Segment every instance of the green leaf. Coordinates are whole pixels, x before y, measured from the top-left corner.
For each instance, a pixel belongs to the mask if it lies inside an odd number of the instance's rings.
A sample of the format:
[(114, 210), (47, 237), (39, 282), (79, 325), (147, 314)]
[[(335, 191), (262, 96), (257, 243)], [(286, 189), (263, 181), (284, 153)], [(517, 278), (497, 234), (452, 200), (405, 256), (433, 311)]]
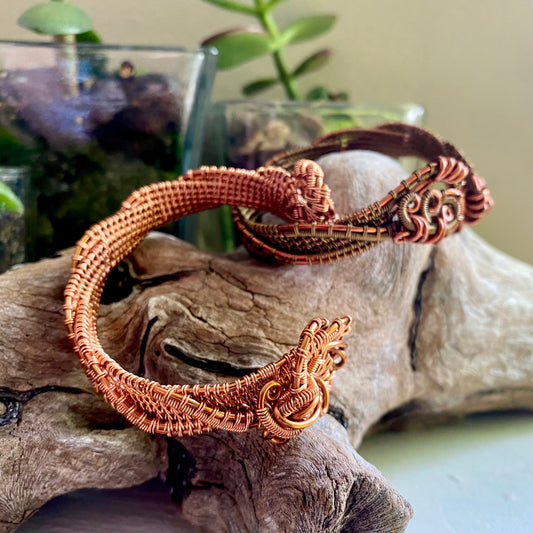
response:
[(93, 25), (89, 16), (80, 8), (74, 5), (68, 3), (56, 1), (41, 3), (30, 8), (22, 14), (18, 20), (18, 24), (23, 27), (38, 33), (50, 35), (74, 35), (86, 32), (92, 29)]
[(0, 183), (0, 211), (7, 211), (22, 214), (24, 211), (23, 205), (19, 198), (15, 194), (8, 186), (1, 182)]
[(269, 36), (264, 33), (252, 32), (241, 30), (233, 30), (208, 39), (201, 44), (214, 46), (218, 49), (219, 55), (218, 65), (219, 69), (228, 69), (234, 67), (261, 56), (271, 53), (272, 49), (272, 42)]
[(281, 36), (281, 40), (284, 45), (291, 43), (295, 43), (300, 42), (314, 38), (330, 30), (334, 24), (336, 19), (335, 15), (318, 15), (316, 16), (305, 17), (295, 21), (284, 30)]
[(353, 117), (348, 114), (339, 113), (335, 114), (333, 113), (322, 117), (324, 128), (324, 132), (327, 133), (334, 131), (353, 128), (357, 126), (356, 121)]
[(306, 98), (307, 101), (323, 101), (321, 100), (327, 101), (329, 98), (329, 94), (326, 88), (322, 86), (317, 86), (312, 89), (307, 93)]
[[(307, 93), (306, 98), (307, 101), (320, 101), (337, 102), (341, 103), (344, 102), (348, 102), (349, 98), (348, 93), (344, 91), (338, 92), (333, 92), (329, 91), (323, 86), (318, 86), (313, 88)], [(345, 117), (343, 114), (343, 120)]]
[(303, 74), (317, 70), (323, 67), (328, 61), (332, 53), (330, 49), (325, 49), (313, 54), (300, 63), (293, 72), (293, 76), (297, 77)]
[(22, 166), (28, 164), (31, 153), (31, 148), (20, 141), (6, 129), (0, 126), (0, 166)]
[(249, 15), (256, 16), (257, 12), (254, 8), (234, 1), (228, 0), (202, 0), (205, 2), (216, 6), (224, 9)]
[(277, 78), (266, 78), (264, 79), (260, 79), (250, 83), (246, 85), (242, 88), (242, 93), (246, 96), (251, 96), (257, 93), (267, 89), (280, 82)]
[(92, 30), (89, 31), (76, 35), (76, 42), (79, 43), (91, 43), (98, 44), (102, 43), (102, 39), (101, 38), (97, 33)]

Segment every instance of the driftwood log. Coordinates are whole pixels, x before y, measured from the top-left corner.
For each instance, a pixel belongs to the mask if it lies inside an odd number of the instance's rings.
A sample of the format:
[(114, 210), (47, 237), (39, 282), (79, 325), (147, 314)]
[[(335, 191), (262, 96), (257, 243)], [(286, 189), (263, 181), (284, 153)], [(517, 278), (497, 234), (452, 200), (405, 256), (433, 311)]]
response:
[[(365, 434), (378, 429), (428, 423), (488, 409), (533, 408), (533, 269), (491, 248), (468, 229), (435, 246), (382, 244), (361, 256), (335, 264), (318, 266), (266, 266), (249, 260), (243, 252), (229, 257), (213, 256), (166, 235), (152, 234), (112, 276), (106, 289), (98, 327), (104, 348), (129, 370), (166, 383), (207, 382), (241, 375), (278, 358), (294, 345), (302, 328), (312, 316), (334, 317), (350, 313), (355, 323), (348, 341), (348, 364), (335, 377), (330, 414), (281, 448), (263, 440), (258, 433), (234, 434), (222, 432), (170, 441), (152, 437), (127, 424), (94, 394), (73, 353), (63, 325), (62, 292), (69, 274), (70, 254), (13, 269), (0, 277), (0, 402), (0, 504), (0, 531), (12, 531), (51, 497), (82, 487), (125, 487), (140, 483), (165, 470), (170, 457), (169, 480), (184, 516), (204, 531), (387, 532), (404, 530), (413, 511), (376, 470), (353, 451)], [(405, 176), (403, 169), (387, 157), (366, 151), (329, 155), (321, 161), (339, 213), (350, 212), (382, 196)]]

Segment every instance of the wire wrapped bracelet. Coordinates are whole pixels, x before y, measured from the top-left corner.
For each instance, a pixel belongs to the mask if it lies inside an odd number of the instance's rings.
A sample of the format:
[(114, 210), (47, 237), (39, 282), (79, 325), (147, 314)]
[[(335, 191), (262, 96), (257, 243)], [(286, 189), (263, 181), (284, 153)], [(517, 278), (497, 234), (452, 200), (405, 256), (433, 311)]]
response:
[[(329, 322), (322, 318), (314, 318), (302, 332), (298, 345), (279, 360), (235, 381), (205, 385), (179, 385), (161, 384), (135, 375), (125, 370), (104, 351), (99, 342), (96, 325), (101, 296), (107, 276), (120, 261), (131, 253), (150, 231), (187, 215), (226, 204), (236, 206), (235, 220), (251, 253), (262, 260), (300, 264), (329, 262), (360, 253), (386, 239), (401, 242), (435, 243), (469, 223), (476, 223), (493, 203), (482, 179), (476, 175), (457, 150), (421, 129), (398, 123), (367, 130), (345, 130), (319, 139), (313, 146), (278, 155), (266, 166), (253, 171), (220, 167), (203, 167), (188, 172), (177, 180), (152, 184), (135, 191), (122, 205), (118, 212), (90, 228), (76, 245), (70, 279), (65, 290), (65, 322), (82, 366), (95, 387), (113, 407), (131, 422), (147, 432), (175, 436), (192, 435), (216, 429), (243, 432), (254, 427), (262, 429), (265, 437), (279, 443), (294, 437), (327, 411), (333, 376), (346, 360), (344, 337), (350, 329), (350, 318), (346, 316)], [(375, 150), (395, 157), (412, 155), (430, 160), (428, 164), (408, 177), (383, 199), (349, 216), (338, 220), (321, 168), (313, 159), (330, 152), (358, 148)], [(269, 211), (288, 222), (281, 225), (265, 225), (258, 220), (261, 211)]]

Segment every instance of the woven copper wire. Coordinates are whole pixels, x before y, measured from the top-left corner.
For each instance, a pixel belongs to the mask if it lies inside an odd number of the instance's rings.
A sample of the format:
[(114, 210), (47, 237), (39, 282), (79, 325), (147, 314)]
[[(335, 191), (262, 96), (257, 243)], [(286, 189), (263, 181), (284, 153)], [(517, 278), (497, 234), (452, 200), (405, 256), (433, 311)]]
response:
[(397, 242), (437, 243), (448, 235), (461, 230), (464, 224), (476, 224), (493, 205), (493, 201), (483, 179), (473, 171), (459, 151), (451, 144), (440, 140), (425, 130), (404, 124), (387, 124), (371, 129), (354, 129), (338, 131), (317, 139), (312, 146), (293, 150), (276, 155), (266, 163), (295, 172), (299, 171), (302, 159), (312, 160), (332, 152), (360, 149), (376, 151), (394, 157), (412, 156), (429, 161), (427, 165), (413, 173), (383, 198), (367, 207), (340, 219), (328, 215), (311, 220), (279, 225), (261, 224), (258, 210), (240, 207), (234, 210), (234, 221), (246, 247), (252, 255), (264, 261), (300, 264), (314, 264), (334, 261), (361, 253), (390, 238)]
[(324, 194), (311, 204), (305, 200), (299, 181), (289, 173), (279, 168), (267, 168), (251, 171), (209, 167), (202, 167), (173, 182), (165, 182), (143, 187), (129, 197), (118, 212), (90, 228), (79, 242), (74, 254), (71, 278), (65, 291), (65, 313), (67, 326), (84, 369), (96, 388), (113, 407), (131, 422), (148, 432), (177, 436), (196, 434), (216, 428), (234, 431), (244, 431), (255, 426), (263, 428), (266, 436), (279, 443), (296, 435), (327, 409), (329, 392), (336, 369), (344, 363), (342, 338), (349, 330), (350, 319), (346, 317), (335, 320), (330, 324), (324, 319), (314, 319), (303, 331), (299, 345), (280, 360), (234, 382), (209, 385), (163, 385), (128, 373), (104, 352), (98, 339), (96, 325), (99, 304), (105, 280), (114, 266), (134, 249), (149, 231), (188, 214), (226, 203), (237, 205), (241, 203), (260, 209), (268, 209), (288, 219), (304, 218), (315, 211), (322, 214), (329, 212), (329, 194)]
[[(65, 290), (65, 322), (82, 366), (95, 387), (113, 407), (131, 422), (146, 431), (174, 436), (192, 435), (217, 428), (241, 432), (257, 426), (274, 442), (282, 442), (293, 437), (327, 411), (331, 386), (335, 372), (346, 360), (344, 336), (349, 331), (350, 317), (343, 317), (330, 322), (321, 318), (313, 319), (302, 332), (298, 345), (281, 359), (235, 381), (210, 385), (163, 385), (127, 372), (103, 350), (98, 338), (96, 325), (100, 300), (105, 281), (111, 270), (139, 244), (149, 231), (192, 213), (226, 204), (242, 207), (235, 218), (251, 251), (263, 260), (298, 263), (316, 263), (335, 260), (359, 253), (390, 237), (397, 243), (408, 241), (433, 243), (460, 229), (464, 223), (475, 223), (493, 203), (482, 179), (474, 173), (454, 148), (420, 129), (401, 125), (391, 125), (372, 130), (342, 131), (318, 140), (313, 147), (283, 154), (275, 160), (284, 167), (263, 167), (255, 171), (219, 167), (204, 167), (188, 172), (178, 180), (150, 185), (135, 191), (122, 205), (118, 212), (90, 228), (78, 243), (73, 258), (71, 277)], [(301, 159), (353, 147), (379, 150), (390, 155), (435, 155), (435, 160), (410, 176), (380, 201), (341, 220), (336, 219), (329, 190), (320, 167), (314, 161)], [(268, 211), (292, 223), (268, 227), (256, 221), (259, 211)]]

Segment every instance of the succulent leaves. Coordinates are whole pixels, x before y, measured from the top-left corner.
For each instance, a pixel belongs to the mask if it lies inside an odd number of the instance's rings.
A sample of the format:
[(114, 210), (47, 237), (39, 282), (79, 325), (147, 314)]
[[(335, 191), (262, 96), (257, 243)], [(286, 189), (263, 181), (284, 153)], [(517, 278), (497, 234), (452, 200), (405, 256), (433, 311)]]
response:
[(37, 33), (51, 35), (75, 35), (84, 33), (92, 30), (93, 24), (90, 18), (85, 11), (78, 7), (63, 0), (51, 0), (47, 2), (40, 3), (30, 8), (23, 13), (18, 20), (19, 25)]
[(208, 38), (201, 44), (217, 47), (219, 54), (219, 68), (223, 70), (239, 66), (251, 60), (267, 55), (273, 56), (277, 71), (277, 77), (268, 77), (255, 80), (245, 85), (242, 90), (244, 95), (252, 96), (279, 83), (283, 84), (290, 99), (299, 99), (299, 93), (294, 84), (297, 77), (319, 69), (325, 65), (331, 56), (331, 51), (326, 49), (315, 52), (305, 59), (294, 69), (288, 68), (284, 55), (286, 46), (313, 39), (329, 31), (336, 21), (336, 16), (327, 14), (302, 17), (294, 21), (283, 30), (279, 30), (272, 16), (272, 9), (284, 0), (254, 0), (253, 6), (231, 0), (203, 0), (224, 9), (255, 17), (260, 22), (260, 27), (239, 28), (226, 31)]
[(219, 54), (219, 60), (218, 67), (221, 69), (228, 69), (234, 67), (261, 56), (270, 54), (273, 50), (272, 42), (269, 36), (259, 28), (247, 28), (230, 30), (209, 38), (201, 44), (205, 46), (215, 46)]
[(319, 15), (315, 16), (304, 17), (297, 20), (292, 23), (282, 32), (281, 39), (284, 44), (303, 42), (317, 37), (325, 33), (331, 29), (335, 22), (336, 18), (334, 15)]
[(5, 211), (17, 213), (22, 214), (24, 210), (23, 205), (21, 201), (9, 187), (5, 183), (0, 182), (0, 212)]

